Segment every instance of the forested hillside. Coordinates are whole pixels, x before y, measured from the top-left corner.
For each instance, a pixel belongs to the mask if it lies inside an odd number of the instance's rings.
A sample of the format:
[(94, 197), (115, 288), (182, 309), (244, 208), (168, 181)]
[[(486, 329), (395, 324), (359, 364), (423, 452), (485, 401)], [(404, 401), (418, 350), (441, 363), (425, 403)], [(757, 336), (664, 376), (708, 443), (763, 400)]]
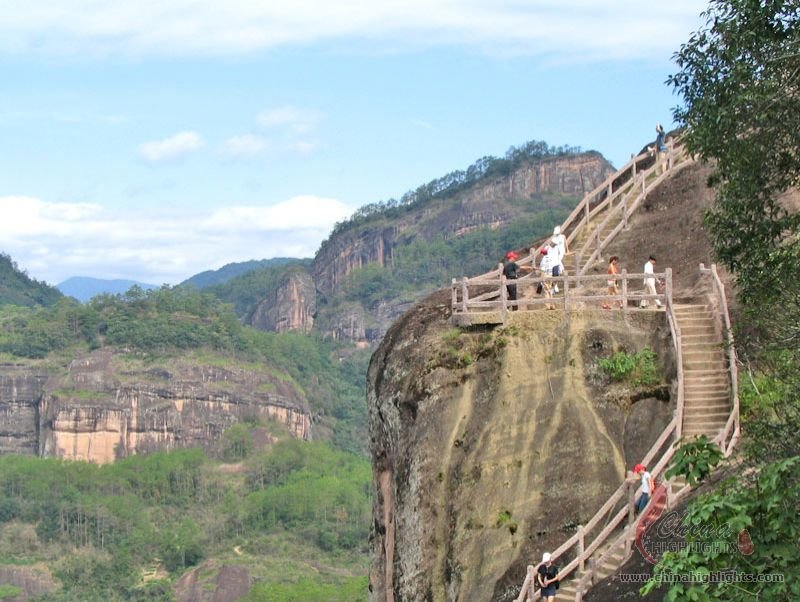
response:
[[(235, 563), (240, 569), (240, 579), (226, 584), (246, 595), (251, 581), (259, 580), (246, 600), (366, 600), (365, 551), (369, 525), (369, 464), (363, 457), (336, 450), (324, 443), (307, 443), (291, 440), (274, 425), (244, 425), (230, 430), (219, 458), (211, 458), (196, 449), (134, 457), (106, 466), (27, 457), (0, 456), (0, 562), (37, 577), (41, 586), (48, 590), (36, 599), (42, 602), (74, 602), (138, 600), (174, 601), (173, 582), (190, 567), (204, 566), (203, 587), (213, 590), (220, 563)], [(253, 435), (266, 427), (279, 442), (256, 449)], [(19, 586), (3, 585), (5, 596), (22, 592)]]
[(0, 253), (0, 305), (11, 305), (28, 306), (41, 305), (48, 306), (54, 304), (62, 295), (57, 289), (37, 280), (30, 278), (25, 272), (20, 270), (11, 257), (4, 253)]

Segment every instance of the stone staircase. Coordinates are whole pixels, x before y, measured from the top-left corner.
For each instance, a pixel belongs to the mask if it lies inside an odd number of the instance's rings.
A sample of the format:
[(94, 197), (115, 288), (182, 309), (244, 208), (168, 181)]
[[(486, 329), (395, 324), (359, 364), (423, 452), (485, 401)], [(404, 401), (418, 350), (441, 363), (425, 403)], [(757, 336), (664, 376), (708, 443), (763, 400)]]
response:
[(715, 318), (709, 306), (698, 304), (674, 304), (674, 314), (681, 332), (684, 375), (684, 411), (682, 433), (685, 438), (705, 434), (712, 440), (724, 427), (731, 410), (730, 398), (731, 394), (727, 362), (722, 335), (717, 328)]

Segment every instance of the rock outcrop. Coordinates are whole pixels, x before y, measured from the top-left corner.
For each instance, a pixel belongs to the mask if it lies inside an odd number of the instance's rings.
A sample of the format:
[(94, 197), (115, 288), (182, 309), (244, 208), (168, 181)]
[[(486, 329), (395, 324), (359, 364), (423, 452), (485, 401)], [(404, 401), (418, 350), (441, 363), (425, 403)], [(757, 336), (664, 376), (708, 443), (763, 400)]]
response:
[(249, 325), (259, 329), (277, 332), (295, 331), (309, 332), (313, 326), (316, 309), (316, 290), (310, 274), (300, 267), (292, 267), (283, 275), (277, 288), (259, 303), (248, 320)]
[(373, 263), (383, 266), (392, 264), (396, 248), (419, 237), (427, 240), (439, 235), (458, 236), (483, 227), (502, 228), (521, 215), (546, 207), (543, 195), (573, 195), (577, 202), (587, 192), (599, 185), (613, 170), (610, 164), (597, 153), (585, 153), (532, 161), (512, 171), (506, 176), (482, 180), (475, 185), (452, 196), (433, 200), (418, 209), (406, 212), (387, 224), (385, 220), (377, 220), (372, 224), (347, 229), (325, 242), (315, 257), (312, 269), (313, 279), (318, 290), (326, 297), (334, 294), (352, 271)]
[(675, 371), (666, 321), (660, 312), (632, 314), (626, 324), (621, 314), (590, 312), (570, 314), (569, 319), (544, 311), (512, 315), (506, 328), (458, 332), (450, 327), (447, 292), (441, 292), (411, 310), (391, 327), (372, 359), (368, 377), (369, 426), (374, 488), (371, 584), (371, 601), (430, 600), (510, 600), (524, 578), (526, 565), (545, 550), (552, 549), (594, 513), (621, 481), (647, 439), (657, 435), (670, 420), (674, 405), (668, 399), (644, 398), (625, 403), (603, 394), (596, 370), (596, 358), (621, 347), (633, 351), (648, 346), (655, 350), (667, 383)]
[(0, 367), (0, 412), (4, 417), (4, 429), (0, 435), (0, 451), (103, 463), (134, 454), (192, 446), (215, 449), (225, 428), (244, 420), (272, 419), (284, 424), (292, 435), (301, 439), (311, 439), (311, 416), (307, 405), (295, 388), (266, 369), (210, 365), (188, 359), (171, 360), (165, 365), (153, 365), (142, 359), (102, 349), (70, 363), (65, 374), (48, 374), (42, 370), (17, 366)]

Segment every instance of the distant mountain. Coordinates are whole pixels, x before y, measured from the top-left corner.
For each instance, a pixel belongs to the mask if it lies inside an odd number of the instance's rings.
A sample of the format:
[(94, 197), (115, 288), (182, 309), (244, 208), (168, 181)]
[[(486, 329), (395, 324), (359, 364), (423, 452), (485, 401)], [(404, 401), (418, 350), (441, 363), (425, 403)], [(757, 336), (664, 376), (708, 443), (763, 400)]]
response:
[(86, 302), (96, 295), (105, 294), (120, 294), (125, 292), (134, 286), (138, 286), (145, 290), (159, 288), (159, 286), (126, 279), (100, 279), (88, 277), (72, 277), (57, 285), (57, 289), (65, 295), (75, 298), (81, 302)]
[(54, 304), (62, 295), (57, 289), (43, 282), (30, 278), (24, 271), (19, 269), (16, 263), (6, 254), (0, 252), (0, 305), (9, 305), (32, 306), (38, 305), (49, 306)]
[(292, 258), (270, 258), (272, 259), (253, 260), (228, 264), (216, 270), (208, 270), (197, 274), (182, 282), (180, 285), (189, 285), (201, 289), (211, 286), (225, 283), (233, 278), (243, 275), (254, 270), (270, 267), (279, 267), (294, 263), (301, 261), (300, 259)]

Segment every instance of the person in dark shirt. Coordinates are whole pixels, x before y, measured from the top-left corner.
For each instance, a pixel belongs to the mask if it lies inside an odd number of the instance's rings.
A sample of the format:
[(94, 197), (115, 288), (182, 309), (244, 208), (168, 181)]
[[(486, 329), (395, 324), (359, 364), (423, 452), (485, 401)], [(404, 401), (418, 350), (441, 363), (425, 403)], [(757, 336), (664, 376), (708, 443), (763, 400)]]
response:
[(542, 561), (537, 570), (537, 580), (541, 590), (542, 600), (549, 602), (554, 602), (559, 583), (558, 574), (558, 568), (552, 562), (550, 553), (543, 553)]
[[(514, 251), (510, 251), (506, 254), (503, 269), (503, 274), (507, 280), (516, 280), (520, 272), (529, 271), (531, 266), (519, 266), (516, 262), (518, 256)], [(518, 310), (517, 299), (517, 284), (507, 284), (507, 299), (514, 302), (511, 306), (512, 311)]]

